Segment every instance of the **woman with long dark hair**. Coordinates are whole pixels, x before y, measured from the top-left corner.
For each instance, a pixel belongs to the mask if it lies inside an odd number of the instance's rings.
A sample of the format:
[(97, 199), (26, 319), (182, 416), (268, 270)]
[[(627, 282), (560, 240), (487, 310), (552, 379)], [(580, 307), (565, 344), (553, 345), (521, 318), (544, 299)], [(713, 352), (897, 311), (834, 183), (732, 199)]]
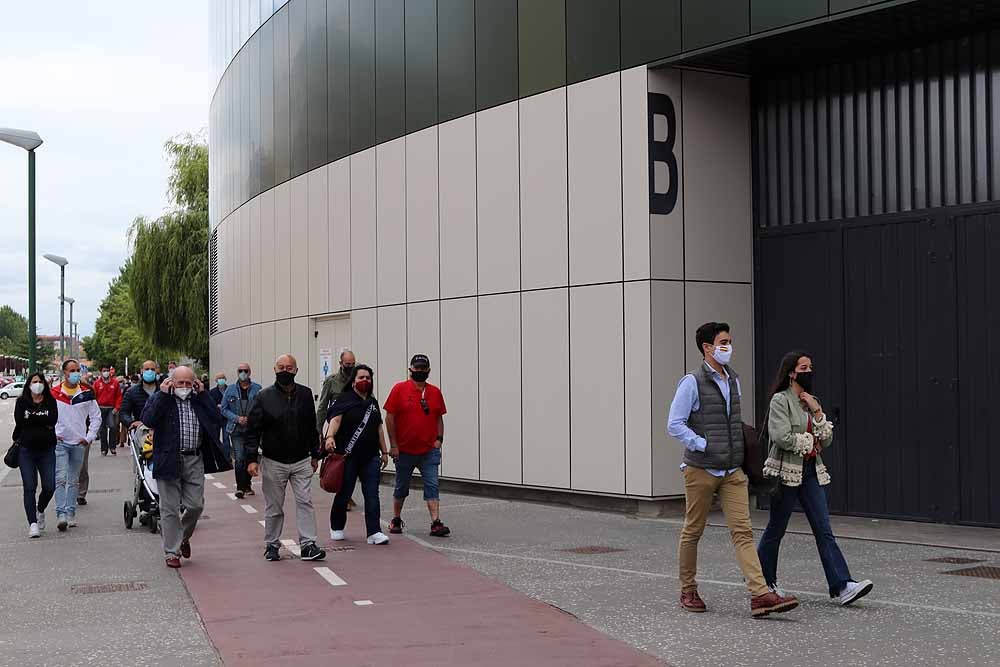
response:
[[(25, 384), (27, 390), (17, 400), (14, 407), (15, 427), (12, 437), (13, 441), (21, 443), (18, 463), (23, 485), (23, 501), (31, 538), (38, 538), (45, 529), (45, 509), (55, 493), (56, 440), (55, 427), (58, 417), (58, 407), (43, 374), (37, 372), (30, 375)], [(36, 497), (40, 477), (42, 487), (41, 494)]]
[(831, 597), (838, 597), (841, 605), (848, 605), (868, 594), (874, 586), (870, 580), (856, 581), (851, 577), (847, 564), (832, 532), (824, 487), (831, 482), (820, 453), (833, 443), (833, 426), (828, 420), (817, 398), (813, 394), (813, 363), (810, 355), (796, 351), (784, 355), (770, 394), (767, 422), (770, 449), (764, 465), (764, 476), (776, 477), (780, 483), (779, 491), (771, 500), (769, 521), (758, 546), (758, 554), (766, 583), (777, 592), (777, 564), (780, 545), (796, 501), (801, 505), (812, 530), (826, 577)]

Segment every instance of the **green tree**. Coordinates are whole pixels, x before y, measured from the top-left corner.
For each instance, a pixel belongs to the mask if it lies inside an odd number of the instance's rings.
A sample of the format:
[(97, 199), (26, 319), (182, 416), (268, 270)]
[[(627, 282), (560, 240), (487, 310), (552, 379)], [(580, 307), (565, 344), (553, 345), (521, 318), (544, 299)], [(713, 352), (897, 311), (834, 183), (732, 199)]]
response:
[[(29, 358), (28, 323), (26, 318), (7, 304), (0, 308), (0, 354)], [(52, 358), (52, 352), (40, 343), (36, 342), (36, 361), (38, 369), (43, 369), (48, 366)]]
[(203, 138), (188, 134), (167, 142), (164, 146), (172, 164), (167, 188), (174, 208), (155, 220), (139, 217), (134, 221), (130, 231), (133, 248), (130, 270), (132, 277), (128, 282), (140, 332), (156, 347), (176, 349), (206, 365), (208, 358), (208, 203), (208, 148)]

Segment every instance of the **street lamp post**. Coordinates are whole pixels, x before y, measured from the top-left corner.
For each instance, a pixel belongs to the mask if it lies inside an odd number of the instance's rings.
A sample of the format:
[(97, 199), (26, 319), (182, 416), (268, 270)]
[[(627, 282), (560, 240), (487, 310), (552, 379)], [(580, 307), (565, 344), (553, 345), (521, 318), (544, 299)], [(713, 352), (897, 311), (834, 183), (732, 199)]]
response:
[[(60, 351), (61, 363), (64, 363), (66, 358), (65, 351), (65, 336), (64, 332), (65, 312), (65, 305), (66, 299), (65, 294), (65, 268), (68, 263), (67, 258), (52, 254), (45, 254), (44, 258), (56, 264), (60, 267)], [(72, 313), (70, 317), (72, 320)]]
[(70, 335), (69, 356), (72, 358), (76, 358), (74, 350), (73, 323), (74, 325), (73, 314), (73, 306), (76, 300), (67, 296), (62, 299), (69, 304)]
[(0, 128), (0, 141), (22, 148), (28, 152), (28, 291), (28, 321), (29, 373), (35, 372), (36, 351), (37, 343), (36, 339), (35, 262), (35, 151), (43, 142), (37, 132), (7, 128)]

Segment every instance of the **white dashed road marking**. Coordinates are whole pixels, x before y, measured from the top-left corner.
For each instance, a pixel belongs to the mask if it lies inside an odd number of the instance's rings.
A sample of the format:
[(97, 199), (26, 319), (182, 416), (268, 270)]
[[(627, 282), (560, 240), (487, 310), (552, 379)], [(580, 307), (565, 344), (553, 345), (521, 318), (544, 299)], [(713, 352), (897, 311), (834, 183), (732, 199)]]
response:
[(286, 547), (294, 556), (301, 557), (301, 551), (300, 547), (294, 540), (290, 539), (281, 540), (282, 545)]
[(353, 602), (354, 605), (359, 606), (370, 606), (374, 603), (370, 600), (358, 600)]
[(214, 487), (219, 489), (223, 489), (227, 488), (225, 484), (218, 482), (214, 482), (213, 485)]
[(332, 586), (344, 586), (348, 583), (342, 579), (327, 567), (315, 567), (314, 570)]
[(249, 514), (252, 514), (257, 513), (257, 510), (251, 505), (244, 504), (240, 506)]
[(235, 494), (233, 493), (227, 493), (226, 495), (232, 500), (237, 500), (237, 498)]
[(210, 474), (205, 474), (205, 479), (209, 480), (213, 480), (215, 479), (214, 475)]
[(259, 520), (258, 522), (263, 528), (266, 524), (264, 520)]

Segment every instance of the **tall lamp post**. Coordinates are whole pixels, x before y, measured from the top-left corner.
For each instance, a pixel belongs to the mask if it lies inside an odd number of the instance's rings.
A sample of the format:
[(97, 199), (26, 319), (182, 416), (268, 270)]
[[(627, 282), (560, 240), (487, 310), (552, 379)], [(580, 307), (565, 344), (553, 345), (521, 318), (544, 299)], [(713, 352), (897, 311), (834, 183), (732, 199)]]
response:
[(64, 330), (65, 314), (65, 266), (69, 263), (66, 258), (52, 254), (45, 254), (44, 258), (54, 263), (60, 267), (60, 360), (63, 364), (66, 358), (65, 351), (65, 334)]
[(69, 355), (72, 359), (76, 357), (74, 350), (74, 336), (73, 327), (74, 323), (73, 316), (73, 306), (75, 302), (75, 299), (68, 297), (63, 297), (63, 301), (69, 304), (70, 335)]
[(9, 128), (0, 128), (0, 141), (22, 148), (28, 152), (28, 308), (28, 320), (29, 374), (35, 370), (37, 340), (36, 335), (35, 264), (35, 151), (44, 142), (36, 132)]

